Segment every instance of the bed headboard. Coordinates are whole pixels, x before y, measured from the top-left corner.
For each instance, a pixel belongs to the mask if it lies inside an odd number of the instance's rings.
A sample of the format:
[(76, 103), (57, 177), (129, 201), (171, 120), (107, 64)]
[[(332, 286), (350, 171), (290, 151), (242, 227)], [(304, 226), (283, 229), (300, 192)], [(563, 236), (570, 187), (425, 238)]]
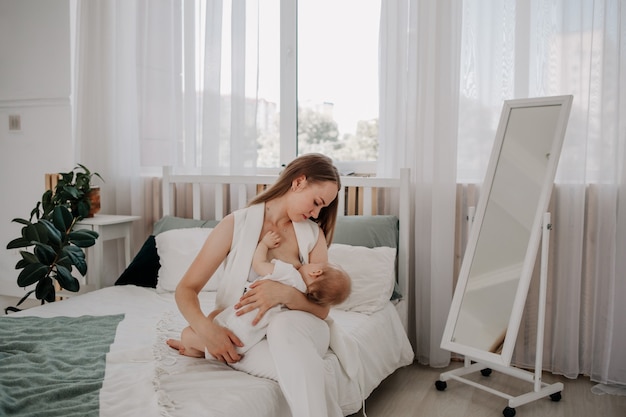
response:
[[(397, 263), (398, 283), (401, 293), (406, 296), (409, 292), (409, 263), (410, 195), (409, 168), (402, 168), (399, 178), (341, 176), (342, 189), (339, 193), (339, 216), (356, 215), (366, 216), (385, 215), (396, 215), (399, 221)], [(202, 204), (212, 204), (214, 219), (219, 220), (232, 211), (245, 207), (250, 199), (267, 185), (271, 184), (277, 179), (278, 175), (216, 175), (194, 174), (175, 174), (171, 167), (164, 167), (162, 178), (162, 204), (163, 216), (172, 216), (176, 190), (175, 185), (184, 185), (191, 188), (191, 204), (194, 219), (201, 219)], [(401, 314), (405, 327), (407, 318), (405, 314)], [(394, 199), (398, 204), (389, 204)], [(207, 192), (212, 193), (212, 197), (208, 196)]]

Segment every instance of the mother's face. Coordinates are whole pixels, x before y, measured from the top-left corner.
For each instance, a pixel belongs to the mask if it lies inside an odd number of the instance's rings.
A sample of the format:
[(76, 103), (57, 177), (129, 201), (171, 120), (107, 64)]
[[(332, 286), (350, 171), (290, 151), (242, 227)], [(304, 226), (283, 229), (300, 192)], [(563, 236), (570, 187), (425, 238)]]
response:
[(289, 194), (288, 215), (291, 221), (298, 222), (311, 218), (317, 218), (322, 208), (326, 207), (337, 197), (338, 191), (338, 187), (336, 183), (329, 181), (312, 183), (307, 181), (305, 177), (301, 177), (293, 181), (291, 190)]

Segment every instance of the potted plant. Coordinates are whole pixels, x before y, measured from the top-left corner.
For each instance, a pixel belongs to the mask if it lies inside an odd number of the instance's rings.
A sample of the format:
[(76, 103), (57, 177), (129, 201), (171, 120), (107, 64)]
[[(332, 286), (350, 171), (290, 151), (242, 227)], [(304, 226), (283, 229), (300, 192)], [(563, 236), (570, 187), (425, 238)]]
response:
[[(21, 269), (17, 279), (18, 285), (24, 288), (35, 285), (16, 305), (20, 306), (33, 292), (42, 303), (55, 301), (56, 296), (55, 281), (61, 289), (73, 292), (79, 291), (80, 285), (78, 279), (72, 275), (73, 267), (83, 276), (88, 271), (83, 249), (94, 245), (98, 236), (97, 232), (89, 230), (73, 230), (76, 222), (89, 215), (90, 204), (86, 196), (91, 188), (90, 182), (93, 175), (100, 177), (98, 173), (92, 173), (80, 163), (72, 172), (60, 174), (60, 178), (54, 190), (47, 190), (31, 212), (29, 219), (16, 218), (12, 221), (22, 224), (21, 236), (7, 243), (7, 249), (32, 248), (31, 250), (20, 250), (21, 259), (16, 263), (16, 269)], [(20, 311), (15, 307), (8, 307), (5, 311)]]
[(103, 180), (99, 173), (91, 171), (82, 164), (78, 164), (72, 171), (65, 173), (60, 173), (59, 178), (54, 190), (47, 190), (42, 197), (42, 204), (44, 215), (48, 213), (55, 207), (61, 205), (67, 206), (71, 211), (74, 217), (82, 218), (91, 217), (100, 209), (99, 187), (92, 185), (92, 178), (95, 176)]

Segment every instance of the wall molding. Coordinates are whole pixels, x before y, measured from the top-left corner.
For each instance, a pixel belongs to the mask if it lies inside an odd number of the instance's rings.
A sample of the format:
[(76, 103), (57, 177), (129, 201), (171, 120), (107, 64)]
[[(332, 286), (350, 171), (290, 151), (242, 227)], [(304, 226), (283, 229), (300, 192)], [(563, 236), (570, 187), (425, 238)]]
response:
[(71, 105), (71, 101), (70, 97), (53, 97), (49, 98), (42, 98), (20, 99), (0, 99), (0, 109), (7, 108), (16, 108), (39, 107), (66, 107)]

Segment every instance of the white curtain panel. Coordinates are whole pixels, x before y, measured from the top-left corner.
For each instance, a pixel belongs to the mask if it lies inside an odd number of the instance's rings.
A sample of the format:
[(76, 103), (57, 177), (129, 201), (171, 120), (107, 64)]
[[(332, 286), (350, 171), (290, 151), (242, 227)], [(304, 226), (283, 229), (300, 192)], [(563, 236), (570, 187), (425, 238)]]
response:
[(457, 121), (461, 14), (461, 3), (453, 0), (437, 1), (402, 0), (382, 3), (380, 46), (381, 103), (378, 171), (379, 175), (397, 176), (399, 167), (410, 167), (413, 186), (414, 215), (411, 274), (415, 277), (414, 287), (409, 295), (414, 316), (411, 324), (410, 335), (419, 362), (436, 366), (447, 366), (451, 355), (439, 347), (452, 296), (455, 213)]
[[(482, 182), (502, 102), (510, 98), (573, 94), (574, 101), (558, 170), (551, 208), (554, 229), (551, 236), (550, 267), (544, 358), (544, 369), (573, 378), (580, 374), (590, 375), (593, 381), (626, 384), (626, 304), (622, 299), (626, 293), (626, 223), (624, 163), (626, 159), (626, 5), (620, 0), (566, 0), (500, 1), (464, 0), (463, 5), (463, 38), (459, 108), (459, 181), (464, 182)], [(514, 362), (523, 366), (534, 365), (536, 322), (536, 279), (534, 279), (514, 355)]]
[[(102, 213), (113, 213), (139, 215), (144, 219), (133, 224), (133, 249), (138, 249), (152, 229), (151, 216), (144, 213), (144, 189), (140, 174), (141, 165), (173, 165), (176, 161), (176, 147), (180, 134), (180, 81), (180, 59), (174, 59), (179, 50), (174, 49), (180, 18), (180, 1), (106, 1), (78, 1), (76, 12), (75, 95), (75, 118), (76, 160), (102, 175), (105, 181), (101, 186)], [(113, 281), (104, 283), (111, 285), (124, 267), (123, 244), (113, 241), (105, 244), (117, 246), (116, 250), (107, 250), (105, 276)]]
[(194, 106), (187, 102), (186, 115), (188, 120), (198, 119), (194, 125), (197, 129), (196, 134), (197, 153), (202, 156), (198, 163), (204, 173), (243, 174), (252, 174), (256, 172), (256, 154), (259, 69), (258, 30), (260, 6), (256, 0), (225, 2), (221, 0), (206, 0), (206, 10), (196, 11), (205, 17), (198, 23), (203, 27), (204, 39), (199, 39), (197, 47), (203, 50), (204, 61), (196, 63), (199, 76), (193, 78), (202, 81), (193, 87), (202, 93)]

